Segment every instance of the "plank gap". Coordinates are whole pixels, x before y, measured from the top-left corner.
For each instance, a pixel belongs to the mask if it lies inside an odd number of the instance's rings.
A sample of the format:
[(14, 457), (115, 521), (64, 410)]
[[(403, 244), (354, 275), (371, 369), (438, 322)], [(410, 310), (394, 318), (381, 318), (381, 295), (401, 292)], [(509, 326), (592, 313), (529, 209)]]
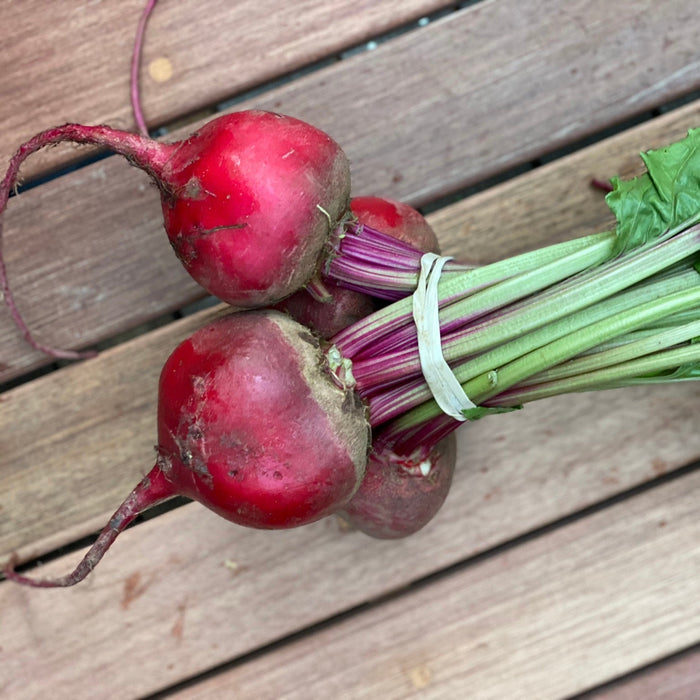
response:
[(374, 601), (353, 606), (341, 612), (298, 631), (261, 646), (226, 662), (160, 690), (155, 693), (144, 696), (139, 700), (164, 700), (182, 691), (196, 686), (200, 683), (263, 656), (339, 624), (359, 613), (374, 608), (378, 604)]
[(516, 537), (416, 580), (400, 590), (386, 594), (379, 602), (392, 599), (409, 589), (419, 589), (482, 562), (494, 558), (534, 540), (541, 538), (559, 529), (577, 522), (610, 508), (639, 497), (654, 489), (682, 478), (700, 470), (700, 461), (688, 464), (608, 497), (530, 530), (524, 531)]
[(21, 385), (35, 380), (45, 375), (50, 374), (61, 368), (61, 364), (57, 361), (36, 367), (23, 374), (0, 383), (0, 402), (2, 399), (2, 394)]
[[(206, 291), (202, 290), (203, 299), (192, 303), (187, 306), (163, 313), (148, 321), (125, 330), (82, 348), (80, 349), (94, 351), (101, 353), (111, 348), (162, 327), (185, 316), (194, 313), (198, 310), (219, 303), (214, 297), (205, 297)], [(4, 382), (0, 382), (0, 396), (5, 392), (43, 376), (60, 370), (68, 366), (76, 364), (76, 360), (65, 360), (59, 359), (20, 375)]]
[[(700, 90), (690, 92), (679, 98), (663, 103), (652, 109), (613, 124), (573, 142), (544, 153), (540, 156), (518, 166), (507, 169), (497, 174), (440, 196), (417, 208), (426, 215), (515, 178), (522, 174), (566, 157), (595, 144), (651, 121), (700, 99)], [(589, 183), (582, 180), (582, 186), (588, 187)]]
[[(564, 146), (545, 152), (540, 156), (520, 165), (505, 170), (497, 174), (441, 196), (418, 208), (422, 213), (426, 215), (513, 179), (525, 173), (567, 157), (579, 151), (622, 133), (630, 129), (651, 121), (658, 116), (657, 110), (662, 110), (661, 106), (654, 110), (651, 110), (603, 129)], [(589, 187), (590, 183), (582, 178), (581, 187)]]

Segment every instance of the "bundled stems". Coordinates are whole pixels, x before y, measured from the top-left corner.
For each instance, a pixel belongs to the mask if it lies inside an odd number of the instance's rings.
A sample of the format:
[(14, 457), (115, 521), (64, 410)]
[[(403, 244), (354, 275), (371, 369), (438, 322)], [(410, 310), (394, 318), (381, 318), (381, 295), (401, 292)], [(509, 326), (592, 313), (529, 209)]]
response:
[[(700, 378), (700, 304), (700, 225), (695, 217), (651, 241), (618, 255), (615, 233), (600, 234), (566, 245), (552, 246), (505, 261), (471, 271), (447, 271), (438, 288), (442, 351), (467, 396), (478, 408), (465, 411), (466, 419), (517, 408), (527, 402), (566, 393), (613, 388), (641, 383)], [(345, 370), (368, 405), (376, 442), (402, 453), (419, 443), (432, 445), (462, 423), (442, 413), (423, 376), (409, 299), (402, 299), (340, 333), (333, 339), (334, 351), (345, 360)], [(330, 271), (344, 266), (342, 259)]]

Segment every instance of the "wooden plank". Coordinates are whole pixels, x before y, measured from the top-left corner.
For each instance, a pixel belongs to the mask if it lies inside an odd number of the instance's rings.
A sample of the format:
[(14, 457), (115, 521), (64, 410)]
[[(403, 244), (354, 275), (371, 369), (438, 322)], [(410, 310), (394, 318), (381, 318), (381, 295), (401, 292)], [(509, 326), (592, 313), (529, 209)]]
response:
[[(295, 81), (242, 106), (254, 105), (298, 115), (329, 131), (343, 144), (352, 160), (357, 193), (370, 192), (421, 202), (537, 156), (544, 152), (698, 86), (700, 71), (690, 70), (697, 61), (697, 15), (688, 3), (622, 2), (611, 14), (607, 2), (501, 1), (478, 4), (386, 44), (369, 54), (358, 56)], [(162, 234), (154, 191), (122, 163), (112, 158), (21, 195), (8, 209), (6, 245), (9, 273), (28, 321), (39, 337), (62, 347), (84, 346), (192, 300), (198, 292), (179, 267)], [(9, 379), (47, 360), (29, 352), (5, 313), (0, 319), (3, 370), (0, 379)], [(661, 37), (673, 35), (673, 42), (665, 48)], [(47, 222), (51, 223), (52, 239), (47, 241)]]
[[(700, 639), (700, 522), (697, 517), (697, 503), (700, 496), (700, 472), (688, 476), (588, 517), (412, 592), (270, 652), (173, 695), (180, 700), (228, 697), (245, 698), (280, 697), (287, 699), (322, 697), (403, 699), (412, 698), (564, 698)], [(656, 697), (643, 692), (628, 697)]]
[[(267, 532), (236, 528), (194, 503), (126, 531), (87, 582), (68, 590), (30, 590), (7, 582), (0, 584), (0, 617), (4, 626), (0, 687), (12, 699), (35, 698), (46, 685), (58, 686), (67, 697), (78, 695), (89, 679), (91, 698), (139, 697), (207, 670), (359, 604), (374, 599), (536, 525), (541, 520), (601, 495), (601, 484), (618, 477), (630, 459), (626, 435), (619, 435), (620, 452), (614, 453), (614, 436), (597, 425), (567, 434), (564, 421), (584, 423), (592, 408), (581, 398), (527, 413), (462, 433), (460, 445), (462, 458), (453, 490), (440, 517), (419, 534), (401, 541), (376, 541), (340, 528), (332, 518), (298, 530)], [(322, 678), (343, 689), (342, 697), (410, 697), (406, 672), (424, 662), (432, 672), (436, 697), (462, 697), (457, 688), (491, 689), (491, 697), (517, 697), (517, 682), (528, 697), (557, 697), (589, 687), (698, 640), (699, 474), (695, 473), (507, 551), (424, 590), (374, 610), (236, 670), (228, 690), (217, 697), (340, 697)], [(669, 437), (644, 442), (647, 426), (641, 425), (637, 462), (650, 458)], [(78, 559), (77, 552), (46, 565), (43, 574), (64, 572)], [(610, 432), (621, 432), (629, 422), (621, 420)]]
[[(305, 0), (285, 4), (272, 0), (242, 0), (232, 3), (184, 1), (159, 3), (149, 23), (144, 46), (142, 78), (143, 105), (149, 124), (158, 125), (191, 113), (252, 87), (324, 58), (451, 4), (446, 0), (380, 0), (373, 2)], [(134, 128), (129, 98), (130, 60), (137, 25), (146, 1), (138, 0), (97, 4), (88, 0), (65, 0), (61, 3), (27, 0), (21, 3), (4, 2), (3, 10), (4, 41), (0, 61), (0, 125), (0, 153), (4, 159), (23, 141), (39, 131), (62, 122), (107, 123), (126, 129)], [(75, 149), (67, 148), (45, 152), (28, 162), (26, 174), (31, 177), (76, 157)]]
[(642, 697), (646, 700), (696, 700), (700, 686), (700, 650), (694, 650), (634, 674), (629, 678), (599, 690), (595, 690), (585, 695), (585, 700), (637, 700)]
[[(69, 367), (24, 387), (6, 393), (0, 405), (0, 424), (5, 425), (0, 472), (0, 493), (15, 493), (16, 505), (0, 523), (0, 553), (18, 549), (26, 556), (35, 556), (70, 538), (68, 533), (85, 534), (115, 505), (149, 463), (154, 437), (154, 411), (157, 377), (167, 352), (200, 320), (195, 319), (129, 343), (84, 365)], [(611, 220), (601, 196), (586, 186), (589, 173), (607, 174), (628, 167), (641, 142), (654, 144), (670, 133), (680, 133), (698, 118), (698, 105), (648, 123), (638, 129), (600, 143), (435, 214), (431, 219), (447, 253), (484, 261), (569, 236), (577, 221), (585, 222), (573, 232), (583, 234), (604, 228)], [(43, 502), (49, 493), (77, 493), (81, 507), (64, 503), (52, 510), (62, 515), (60, 523), (37, 517), (30, 505), (35, 497)], [(694, 458), (697, 442), (683, 437), (688, 450), (672, 454), (675, 466)], [(621, 489), (646, 477), (633, 476), (619, 485)], [(692, 415), (693, 392), (686, 398)], [(529, 216), (537, 219), (535, 227), (528, 224)], [(465, 231), (465, 221), (473, 228)], [(100, 387), (99, 396), (92, 387)]]

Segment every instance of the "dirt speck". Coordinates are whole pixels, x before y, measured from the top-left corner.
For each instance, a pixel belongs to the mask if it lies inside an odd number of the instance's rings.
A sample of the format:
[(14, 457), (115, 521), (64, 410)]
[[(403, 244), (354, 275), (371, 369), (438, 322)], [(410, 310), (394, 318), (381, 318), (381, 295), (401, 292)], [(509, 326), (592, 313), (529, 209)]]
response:
[(127, 577), (124, 583), (124, 588), (121, 601), (121, 605), (124, 610), (128, 609), (132, 602), (142, 595), (147, 588), (147, 584), (141, 580), (141, 573), (137, 571)]
[(171, 635), (179, 641), (183, 638), (186, 607), (186, 603), (184, 602), (177, 606), (177, 612), (176, 619), (171, 629)]
[(657, 476), (661, 476), (667, 473), (668, 469), (668, 464), (663, 460), (659, 458), (654, 458), (652, 461), (652, 467), (653, 471)]
[(345, 534), (354, 532), (357, 530), (353, 525), (347, 518), (345, 515), (339, 512), (336, 516), (336, 520), (337, 530), (341, 533)]
[(174, 71), (171, 61), (166, 57), (158, 57), (150, 62), (148, 69), (149, 76), (157, 83), (162, 83), (166, 82), (172, 78)]

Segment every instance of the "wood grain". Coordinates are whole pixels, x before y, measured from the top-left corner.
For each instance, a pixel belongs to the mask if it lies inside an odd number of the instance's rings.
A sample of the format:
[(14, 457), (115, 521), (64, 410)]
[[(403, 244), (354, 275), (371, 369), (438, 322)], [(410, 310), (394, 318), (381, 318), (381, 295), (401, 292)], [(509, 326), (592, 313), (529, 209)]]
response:
[[(697, 35), (698, 20), (693, 3), (674, 0), (661, 6), (649, 0), (619, 3), (614, 14), (603, 0), (574, 2), (502, 0), (477, 4), (380, 46), (376, 51), (356, 56), (303, 77), (242, 104), (287, 112), (315, 123), (340, 141), (352, 160), (356, 194), (371, 192), (422, 203), (552, 150), (697, 87), (699, 83)], [(8, 209), (5, 247), (10, 278), (28, 322), (42, 340), (63, 347), (82, 347), (186, 303), (201, 294), (183, 273), (163, 237), (154, 189), (114, 157), (22, 194)], [(29, 351), (6, 315), (0, 315), (1, 381), (45, 363), (47, 359)], [(586, 187), (577, 179), (574, 190)]]
[(156, 395), (159, 374), (165, 360), (176, 344), (213, 314), (203, 313), (121, 345), (93, 360), (69, 367), (5, 393), (0, 403), (2, 454), (0, 470), (0, 539), (5, 545), (0, 548), (5, 554), (14, 548), (36, 557), (102, 527), (105, 518), (154, 464), (156, 436)]
[[(700, 473), (696, 473), (621, 503), (451, 575), (284, 646), (173, 695), (180, 700), (201, 700), (234, 696), (238, 698), (283, 697), (288, 700), (315, 697), (406, 699), (411, 698), (564, 698), (697, 641), (700, 624), (700, 522), (697, 517), (697, 502), (700, 497)], [(634, 698), (650, 698), (642, 685)]]
[[(439, 517), (421, 533), (401, 541), (377, 541), (339, 527), (333, 517), (301, 529), (270, 533), (235, 527), (196, 504), (188, 505), (127, 530), (88, 580), (72, 589), (38, 591), (0, 582), (0, 618), (3, 628), (0, 687), (11, 698), (33, 698), (42, 684), (58, 685), (67, 698), (78, 692), (86, 678), (100, 677), (92, 697), (134, 697), (194, 675), (341, 612), (401, 588), (418, 579), (566, 516), (690, 459), (687, 442), (700, 452), (691, 412), (700, 395), (682, 388), (677, 392), (612, 392), (603, 407), (600, 397), (585, 395), (535, 404), (520, 413), (494, 417), (464, 429), (459, 436), (459, 462), (452, 491)], [(403, 622), (385, 626), (386, 617), (380, 611), (376, 621), (383, 631), (371, 632), (372, 648), (384, 634), (399, 640), (431, 625), (437, 634), (447, 618), (459, 623), (467, 599), (497, 614), (508, 597), (514, 597), (506, 616), (489, 622), (491, 630), (506, 637), (519, 625), (516, 605), (528, 621), (530, 580), (518, 583), (517, 573), (506, 566), (513, 559), (533, 562), (530, 575), (552, 580), (542, 604), (556, 602), (547, 624), (577, 627), (576, 619), (570, 620), (565, 594), (585, 565), (600, 571), (612, 566), (609, 577), (589, 579), (589, 598), (580, 602), (594, 618), (604, 598), (623, 596), (632, 579), (661, 576), (669, 607), (693, 623), (693, 604), (687, 590), (697, 585), (692, 568), (698, 542), (671, 537), (655, 544), (655, 532), (640, 529), (639, 509), (649, 508), (652, 523), (657, 503), (671, 511), (663, 517), (673, 533), (696, 514), (697, 480), (682, 479), (684, 499), (677, 503), (658, 487), (659, 496), (630, 501), (642, 505), (614, 510), (616, 526), (609, 531), (598, 516), (585, 529), (600, 536), (590, 551), (587, 539), (574, 551), (567, 533), (545, 547), (552, 571), (530, 549), (518, 547), (504, 554), (488, 586), (505, 587), (504, 600), (487, 598), (469, 582), (456, 584), (467, 596), (457, 607), (417, 614), (415, 628)], [(667, 653), (666, 638), (687, 646), (687, 635), (671, 628), (666, 636), (647, 640), (655, 655)], [(43, 574), (66, 572), (79, 560), (78, 551), (43, 566)], [(631, 541), (637, 548), (651, 542), (652, 551), (642, 559), (628, 557)], [(534, 653), (550, 644), (539, 635), (531, 640)], [(43, 504), (44, 518), (61, 518), (58, 512)], [(583, 633), (571, 653), (593, 641)], [(619, 624), (618, 614), (629, 617), (627, 612), (614, 610), (609, 624)], [(474, 629), (449, 641), (470, 640)], [(345, 656), (332, 651), (333, 664)], [(665, 576), (674, 576), (674, 588), (668, 586)], [(280, 697), (272, 690), (257, 697)], [(317, 643), (323, 647), (328, 637), (320, 636)], [(311, 697), (333, 697), (320, 691)], [(592, 675), (591, 685), (604, 678)]]
[[(271, 0), (241, 0), (226, 2), (185, 0), (159, 3), (150, 19), (144, 45), (142, 79), (142, 100), (148, 124), (158, 125), (177, 119), (313, 62), (332, 57), (343, 50), (451, 4), (445, 0), (333, 0), (298, 0), (292, 4)], [(145, 4), (143, 0), (95, 3), (88, 0), (64, 0), (49, 7), (43, 0), (3, 1), (3, 50), (0, 55), (0, 153), (3, 160), (22, 142), (41, 130), (66, 121), (94, 124), (107, 123), (126, 130), (134, 128), (129, 97), (130, 60), (137, 24)], [(30, 177), (76, 158), (76, 150), (69, 147), (43, 152), (27, 164), (26, 175)]]
[(624, 131), (529, 172), (440, 209), (429, 216), (431, 225), (439, 232), (443, 251), (479, 263), (493, 262), (507, 253), (523, 252), (541, 244), (540, 240), (552, 243), (614, 228), (615, 221), (601, 191), (591, 186), (591, 178), (598, 178), (604, 181), (616, 175), (628, 179), (645, 172), (639, 152), (661, 148), (686, 136), (688, 130), (700, 124), (700, 102), (693, 102), (687, 106)]

